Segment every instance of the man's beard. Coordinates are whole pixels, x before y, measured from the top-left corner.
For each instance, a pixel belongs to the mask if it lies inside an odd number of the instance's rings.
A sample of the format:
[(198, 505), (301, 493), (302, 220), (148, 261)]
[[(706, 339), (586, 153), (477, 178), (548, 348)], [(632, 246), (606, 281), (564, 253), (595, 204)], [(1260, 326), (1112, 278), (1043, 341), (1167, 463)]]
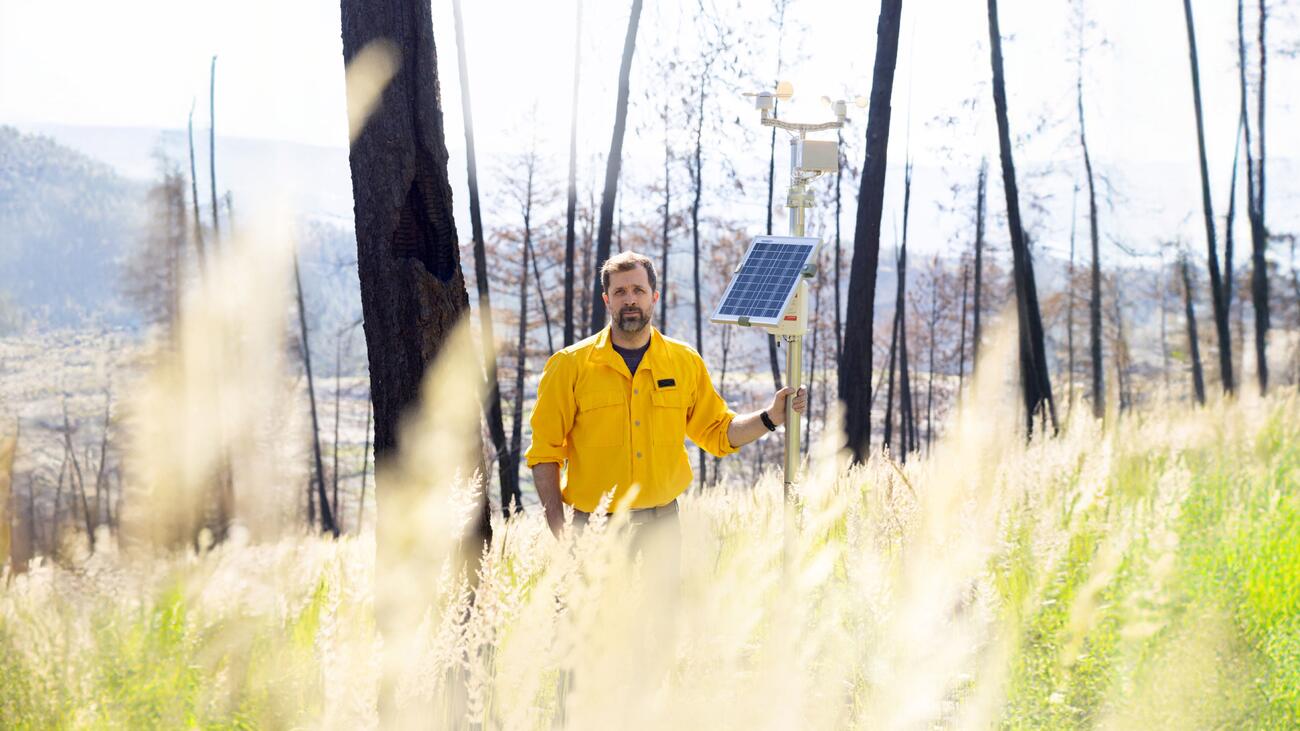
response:
[(649, 323), (649, 316), (647, 312), (636, 308), (625, 308), (618, 313), (616, 319), (616, 323), (620, 331), (627, 333), (640, 333)]

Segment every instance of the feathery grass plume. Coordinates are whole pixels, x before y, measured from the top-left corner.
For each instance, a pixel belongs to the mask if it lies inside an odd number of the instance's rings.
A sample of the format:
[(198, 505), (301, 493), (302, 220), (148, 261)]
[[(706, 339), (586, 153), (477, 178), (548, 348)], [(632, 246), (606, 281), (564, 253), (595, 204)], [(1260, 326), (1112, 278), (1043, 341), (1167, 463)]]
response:
[(282, 218), (271, 217), (261, 228), (233, 237), (212, 262), (207, 277), (185, 293), (175, 344), (160, 349), (151, 370), (128, 400), (127, 499), (123, 501), (123, 534), (127, 542), (171, 546), (195, 543), (224, 455), (229, 453), (234, 480), (238, 521), (264, 536), (277, 535), (295, 510), (290, 491), (273, 489), (292, 475), (284, 467), (285, 432), (292, 404), (282, 357), (291, 238)]
[(398, 725), (456, 728), (587, 727), (652, 728), (1066, 728), (1295, 728), (1300, 722), (1300, 400), (1293, 394), (1223, 400), (1204, 407), (1132, 412), (1104, 425), (1078, 410), (1059, 438), (1021, 439), (1012, 332), (988, 340), (976, 383), (931, 454), (904, 467), (880, 453), (849, 471), (825, 444), (814, 449), (795, 501), (792, 550), (783, 551), (786, 509), (779, 473), (769, 471), (754, 485), (734, 481), (682, 497), (679, 587), (663, 579), (671, 557), (653, 550), (624, 514), (600, 515), (556, 541), (537, 513), (500, 519), (473, 578), (458, 559), (459, 536), (477, 503), (472, 434), (479, 424), (476, 353), (459, 330), (426, 380), (423, 405), (405, 424), (398, 455), (383, 466), (378, 556), (367, 535), (335, 541), (298, 533), (273, 542), (228, 541), (203, 554), (106, 553), (79, 567), (36, 566), (0, 594), (0, 728), (196, 725), (374, 728), (383, 674), (397, 672)]

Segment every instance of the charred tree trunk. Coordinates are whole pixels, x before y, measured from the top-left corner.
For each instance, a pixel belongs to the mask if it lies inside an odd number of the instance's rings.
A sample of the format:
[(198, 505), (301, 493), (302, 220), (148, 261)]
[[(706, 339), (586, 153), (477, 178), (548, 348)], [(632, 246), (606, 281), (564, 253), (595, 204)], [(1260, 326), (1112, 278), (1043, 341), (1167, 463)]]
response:
[(555, 353), (552, 331), (553, 324), (549, 312), (549, 307), (543, 285), (535, 249), (529, 238), (527, 245), (527, 255), (531, 259), (535, 285), (546, 332), (548, 352)]
[(209, 140), (211, 203), (213, 219), (213, 231), (214, 247), (218, 245), (220, 236), (217, 180), (215, 168), (215, 67), (218, 56), (214, 55), (211, 60), (210, 73), (210, 117)]
[(206, 265), (200, 208), (197, 185), (196, 160), (193, 133), (193, 122), (194, 104), (192, 103), (187, 126), (189, 158), (190, 164), (190, 177), (194, 220), (193, 231), (200, 276), (205, 276)]
[(1018, 194), (1008, 118), (1004, 71), (996, 0), (988, 0), (988, 13), (994, 100), (999, 136), (999, 144), (1011, 242), (1019, 327), (1020, 368), (1026, 414), (1026, 430), (1032, 433), (1034, 417), (1041, 412), (1045, 423), (1050, 419), (1051, 429), (1056, 431), (1057, 422), (1045, 352), (1044, 337), (1031, 256), (1020, 217)]
[(1266, 254), (1268, 235), (1264, 221), (1265, 143), (1266, 39), (1267, 11), (1264, 0), (1260, 0), (1258, 33), (1259, 53), (1259, 85), (1257, 99), (1257, 124), (1259, 132), (1259, 154), (1257, 167), (1251, 141), (1251, 129), (1248, 110), (1244, 29), (1244, 12), (1242, 0), (1238, 0), (1238, 29), (1239, 75), (1241, 90), (1241, 119), (1245, 140), (1247, 164), (1247, 212), (1251, 234), (1251, 295), (1254, 312), (1254, 341), (1258, 380), (1261, 393), (1267, 392), (1268, 372), (1266, 352), (1266, 341), (1269, 324), (1269, 289)]
[(1077, 200), (1079, 188), (1076, 180), (1072, 198), (1072, 211), (1070, 228), (1069, 257), (1067, 272), (1066, 306), (1067, 318), (1067, 421), (1069, 421), (1075, 399), (1075, 380), (1074, 316), (1076, 299), (1075, 288), (1076, 237), (1077, 231)]
[(1089, 314), (1090, 336), (1090, 355), (1092, 375), (1092, 411), (1094, 418), (1102, 419), (1105, 414), (1105, 395), (1101, 332), (1101, 275), (1099, 253), (1099, 231), (1095, 184), (1090, 155), (1087, 143), (1083, 101), (1082, 70), (1081, 65), (1076, 80), (1076, 93), (1079, 128), (1079, 139), (1082, 151), (1088, 188), (1089, 222), (1091, 257)]
[(968, 266), (963, 265), (962, 275), (961, 308), (959, 342), (959, 380), (957, 394), (959, 399), (962, 392), (964, 383), (966, 344), (967, 313), (968, 307), (968, 284), (969, 270)]
[(356, 531), (358, 535), (362, 534), (365, 501), (369, 466), (369, 454), (371, 443), (372, 406), (368, 396), (366, 402), (367, 408), (364, 432), (363, 455), (361, 470), (361, 483), (358, 502), (358, 514), (356, 524)]
[[(766, 235), (773, 235), (773, 220), (775, 157), (775, 145), (777, 128), (773, 127), (771, 132), (770, 145), (766, 223)], [(779, 391), (782, 387), (782, 380), (780, 363), (777, 351), (777, 341), (775, 335), (767, 334), (768, 345), (769, 363), (772, 372), (774, 389)], [(779, 102), (775, 102), (773, 116), (776, 116), (779, 106)], [(779, 59), (778, 64), (778, 77), (781, 70), (781, 64)]]
[(518, 514), (523, 512), (521, 491), (518, 487), (518, 475), (522, 452), (521, 450), (525, 377), (527, 365), (528, 297), (528, 273), (531, 244), (531, 216), (535, 160), (530, 158), (528, 165), (524, 209), (524, 241), (522, 261), (520, 269), (518, 335), (514, 401), (512, 419), (512, 430), (509, 451), (510, 465), (515, 487), (512, 493), (507, 494), (503, 485), (502, 496), (502, 516), (508, 518), (512, 512)]
[(1179, 262), (1183, 288), (1185, 316), (1189, 346), (1189, 351), (1192, 363), (1192, 374), (1194, 394), (1197, 403), (1203, 405), (1205, 401), (1205, 389), (1199, 347), (1199, 340), (1192, 292), (1193, 288), (1187, 258), (1183, 255)]
[[(372, 43), (388, 44), (397, 68), (367, 120), (351, 129), (350, 165), (353, 189), (361, 301), (369, 364), (378, 496), (399, 496), (403, 486), (397, 479), (384, 477), (386, 464), (395, 460), (399, 447), (399, 423), (419, 402), (424, 371), (438, 357), (452, 331), (469, 310), (469, 300), (462, 273), (454, 217), (430, 5), (408, 0), (341, 0), (341, 21), (344, 61), (349, 64)], [(399, 575), (390, 569), (406, 559), (395, 540), (383, 540), (387, 526), (401, 526), (402, 516), (392, 507), (378, 511), (376, 625), (382, 634), (410, 631), (401, 624), (411, 619), (391, 597)], [(396, 665), (386, 661), (379, 685), (380, 725), (397, 726), (411, 721), (398, 718)], [(460, 557), (472, 563), (491, 536), (490, 513), (484, 490), (476, 518), (465, 534)]]
[[(706, 61), (699, 82), (698, 101), (694, 148), (691, 167), (692, 183), (694, 188), (691, 210), (691, 225), (693, 250), (693, 307), (696, 349), (697, 353), (703, 354), (701, 263), (699, 214), (701, 209), (703, 188), (702, 177), (702, 134), (704, 125), (705, 97), (711, 70), (711, 64)], [(707, 484), (707, 454), (701, 447), (698, 451), (698, 458), (700, 470), (699, 480), (701, 488)]]
[(309, 333), (306, 319), (304, 298), (298, 262), (295, 253), (294, 270), (303, 362), (306, 376), (311, 414), (314, 467), (315, 498), (319, 502), (321, 526), (322, 531), (328, 532), (337, 537), (338, 529), (326, 492), (324, 481), (323, 463), (313, 375), (309, 342)]
[[(615, 198), (617, 193), (630, 87), (630, 74), (642, 4), (642, 0), (633, 0), (624, 45), (619, 75), (614, 127), (609, 154), (606, 160), (606, 172), (599, 218), (594, 268), (598, 271), (610, 254), (612, 243)], [(599, 276), (594, 276), (592, 282), (590, 333), (594, 333), (605, 327), (606, 311), (602, 296), (602, 285)]]
[(837, 137), (837, 150), (838, 162), (835, 177), (835, 216), (834, 220), (835, 240), (834, 263), (834, 299), (835, 315), (834, 319), (835, 335), (835, 361), (838, 369), (842, 362), (843, 336), (841, 285), (841, 213), (842, 209), (841, 196), (841, 187), (842, 171), (845, 161), (842, 151), (843, 145), (842, 128), (836, 129)]
[(572, 345), (576, 340), (574, 301), (576, 287), (575, 278), (576, 208), (577, 194), (576, 183), (578, 102), (580, 85), (582, 5), (582, 0), (577, 1), (575, 28), (573, 89), (572, 90), (567, 200), (566, 207), (566, 219), (564, 299), (564, 347)]
[(339, 471), (338, 466), (341, 399), (341, 364), (342, 338), (340, 333), (336, 343), (336, 356), (334, 414), (332, 449), (331, 495), (336, 531), (341, 532), (343, 523), (341, 506), (339, 500)]
[(975, 253), (974, 258), (973, 308), (972, 345), (972, 375), (978, 366), (978, 358), (981, 341), (981, 321), (983, 284), (982, 279), (985, 217), (987, 182), (987, 160), (981, 159), (977, 182)]
[(843, 356), (838, 375), (839, 398), (844, 403), (846, 447), (851, 451), (853, 462), (864, 462), (869, 446), (870, 422), (871, 368), (875, 287), (879, 256), (880, 230), (886, 170), (892, 92), (897, 56), (902, 0), (882, 0), (877, 29), (877, 41), (866, 136), (866, 149), (857, 207), (854, 250), (851, 266)]
[(476, 281), (479, 304), (480, 337), (486, 385), (485, 415), (497, 460), (502, 500), (519, 492), (517, 466), (513, 467), (504, 430), (493, 318), (478, 185), (471, 101), (460, 0), (453, 0), (463, 118), (466, 142), (466, 155), (469, 201)]
[(1202, 203), (1207, 240), (1207, 260), (1214, 317), (1219, 346), (1220, 375), (1225, 392), (1232, 393), (1236, 390), (1233, 374), (1229, 325), (1229, 314), (1224, 297), (1224, 287), (1220, 273), (1211, 195), (1210, 191), (1199, 78), (1199, 67), (1193, 18), (1190, 0), (1183, 0), (1189, 47), (1189, 56), (1198, 144), (1199, 164), (1202, 186)]

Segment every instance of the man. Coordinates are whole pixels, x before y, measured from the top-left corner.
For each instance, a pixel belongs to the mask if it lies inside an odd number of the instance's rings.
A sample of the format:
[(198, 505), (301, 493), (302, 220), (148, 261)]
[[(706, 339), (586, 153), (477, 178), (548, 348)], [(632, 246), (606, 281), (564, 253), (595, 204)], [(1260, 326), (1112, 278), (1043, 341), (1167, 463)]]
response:
[[(684, 441), (687, 437), (714, 456), (724, 457), (785, 423), (788, 387), (776, 392), (768, 408), (739, 416), (730, 410), (714, 388), (701, 356), (687, 344), (664, 336), (649, 321), (659, 298), (655, 268), (648, 257), (629, 251), (612, 257), (601, 267), (602, 295), (613, 322), (600, 332), (554, 354), (545, 365), (531, 422), (533, 438), (526, 456), (551, 531), (558, 537), (564, 528), (564, 504), (572, 505), (579, 522), (595, 509), (604, 494), (613, 489), (612, 508), (622, 507), (633, 485), (638, 489), (628, 505), (633, 525), (664, 519), (676, 523), (676, 499), (694, 479)], [(807, 392), (801, 388), (792, 401), (795, 412), (804, 412)]]

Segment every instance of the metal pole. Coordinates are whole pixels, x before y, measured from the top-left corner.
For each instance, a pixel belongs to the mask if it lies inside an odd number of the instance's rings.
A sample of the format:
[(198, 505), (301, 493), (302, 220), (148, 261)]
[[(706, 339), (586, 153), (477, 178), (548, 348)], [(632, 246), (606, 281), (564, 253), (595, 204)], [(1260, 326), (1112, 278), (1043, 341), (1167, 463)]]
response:
[[(802, 381), (802, 336), (791, 335), (783, 337), (787, 344), (786, 363), (787, 383), (793, 390), (786, 401), (784, 472), (785, 495), (788, 499), (791, 486), (797, 481), (800, 458), (800, 415), (793, 410), (793, 402)], [(792, 157), (791, 183), (787, 199), (790, 235), (800, 237), (805, 236), (805, 209), (811, 205), (811, 194), (804, 182), (797, 177), (797, 171), (793, 169), (793, 151), (798, 139), (791, 139)], [(801, 300), (807, 296), (807, 286), (802, 277), (797, 285), (796, 298)]]

